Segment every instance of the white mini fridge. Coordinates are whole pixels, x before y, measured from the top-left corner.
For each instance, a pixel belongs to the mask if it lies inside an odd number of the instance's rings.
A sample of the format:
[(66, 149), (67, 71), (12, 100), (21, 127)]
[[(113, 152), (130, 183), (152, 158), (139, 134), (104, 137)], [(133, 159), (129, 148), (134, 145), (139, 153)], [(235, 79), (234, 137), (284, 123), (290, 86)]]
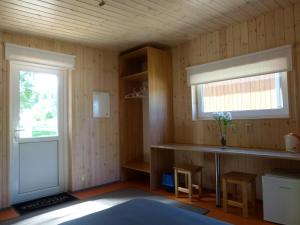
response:
[(269, 173), (262, 176), (263, 198), (263, 210), (264, 220), (281, 224), (288, 225), (300, 225), (300, 175), (299, 171), (295, 172), (287, 171), (277, 169)]

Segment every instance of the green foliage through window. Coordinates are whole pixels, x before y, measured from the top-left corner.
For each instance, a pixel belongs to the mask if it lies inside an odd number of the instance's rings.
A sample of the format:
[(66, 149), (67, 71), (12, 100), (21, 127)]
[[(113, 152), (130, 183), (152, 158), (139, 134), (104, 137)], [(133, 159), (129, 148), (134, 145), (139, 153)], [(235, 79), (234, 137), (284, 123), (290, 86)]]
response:
[(29, 137), (54, 136), (57, 135), (58, 125), (57, 119), (58, 99), (58, 85), (57, 76), (50, 74), (36, 73), (29, 71), (20, 71), (19, 77), (20, 105), (20, 126), (26, 130), (20, 136)]

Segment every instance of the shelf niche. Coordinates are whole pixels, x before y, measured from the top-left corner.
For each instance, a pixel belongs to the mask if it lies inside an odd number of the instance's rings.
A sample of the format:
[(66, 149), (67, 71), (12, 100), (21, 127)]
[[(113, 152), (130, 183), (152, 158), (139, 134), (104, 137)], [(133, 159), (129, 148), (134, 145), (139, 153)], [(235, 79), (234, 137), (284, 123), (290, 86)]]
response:
[(148, 77), (148, 71), (141, 71), (143, 72), (139, 72), (137, 73), (131, 74), (124, 76), (120, 77), (124, 80), (131, 81), (147, 81)]
[(138, 75), (144, 73), (148, 70), (148, 56), (147, 51), (148, 53), (148, 48), (144, 48), (137, 50), (123, 55), (122, 58), (121, 77), (130, 77), (136, 75)]

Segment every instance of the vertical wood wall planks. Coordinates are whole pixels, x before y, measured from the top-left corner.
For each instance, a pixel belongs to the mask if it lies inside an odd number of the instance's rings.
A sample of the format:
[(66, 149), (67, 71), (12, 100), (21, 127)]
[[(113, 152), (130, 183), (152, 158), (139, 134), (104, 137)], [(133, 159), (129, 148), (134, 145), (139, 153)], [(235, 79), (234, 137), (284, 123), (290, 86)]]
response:
[[(243, 120), (235, 121), (234, 128), (229, 129), (228, 136), (228, 144), (234, 146), (260, 148), (270, 148), (280, 150), (284, 149), (284, 144), (283, 135), (289, 132), (300, 132), (300, 88), (300, 81), (299, 77), (300, 65), (300, 4), (297, 4), (275, 10), (247, 21), (224, 28), (216, 32), (201, 35), (192, 41), (194, 43), (200, 41), (200, 56), (197, 52), (197, 48), (185, 47), (191, 45), (191, 42), (187, 42), (176, 47), (173, 51), (173, 63), (174, 105), (175, 142), (180, 143), (188, 143), (213, 145), (218, 144), (218, 136), (213, 121), (191, 121), (191, 117), (184, 114), (191, 111), (190, 93), (190, 89), (183, 81), (186, 75), (185, 70), (186, 65), (193, 65), (205, 63), (223, 58), (227, 58), (289, 44), (294, 45), (294, 69), (289, 75), (289, 97), (291, 113), (289, 119), (275, 119)], [(277, 166), (289, 167), (288, 163), (281, 162), (280, 160), (258, 160), (253, 158), (239, 157), (233, 157), (232, 158), (225, 156), (223, 163), (225, 171), (233, 169), (261, 174), (267, 170)], [(209, 165), (213, 162), (209, 156), (204, 156), (204, 163), (207, 168), (205, 174), (208, 187), (213, 187), (214, 169)], [(188, 156), (180, 157), (176, 156), (176, 160), (188, 160)], [(190, 58), (183, 57), (183, 53), (194, 57)], [(268, 7), (272, 7), (272, 2), (268, 2)], [(257, 186), (260, 188), (260, 181)], [(293, 164), (292, 167), (298, 167)], [(192, 155), (191, 159), (196, 156)], [(242, 160), (240, 164), (238, 160)]]
[[(70, 74), (68, 78), (69, 88), (68, 92), (69, 102), (69, 130), (70, 184), (70, 190), (77, 190), (118, 180), (119, 178), (118, 109), (118, 53), (113, 51), (109, 51), (88, 47), (82, 45), (63, 42), (52, 39), (0, 32), (0, 173), (1, 177), (0, 184), (0, 208), (8, 206), (9, 202), (9, 185), (8, 181), (9, 175), (8, 122), (8, 108), (9, 100), (8, 91), (9, 81), (8, 66), (4, 58), (4, 42), (17, 44), (25, 46), (75, 55), (76, 59), (75, 69)], [(96, 119), (92, 118), (92, 97), (93, 91), (106, 91), (110, 93), (111, 101), (111, 117), (107, 119)]]

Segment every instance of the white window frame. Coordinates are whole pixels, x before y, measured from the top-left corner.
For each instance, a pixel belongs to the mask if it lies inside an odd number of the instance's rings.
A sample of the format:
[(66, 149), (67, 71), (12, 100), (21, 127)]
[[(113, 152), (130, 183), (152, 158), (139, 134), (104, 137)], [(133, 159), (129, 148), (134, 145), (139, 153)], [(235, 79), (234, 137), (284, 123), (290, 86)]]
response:
[[(283, 107), (279, 109), (254, 110), (236, 111), (229, 111), (232, 115), (233, 119), (261, 119), (284, 118), (289, 118), (289, 108), (288, 87), (287, 72), (281, 72), (280, 75), (281, 75), (282, 95)], [(192, 103), (192, 116), (193, 120), (213, 120), (212, 112), (203, 112), (203, 108), (202, 93), (201, 85), (191, 85)], [(277, 80), (276, 85), (280, 85)]]

